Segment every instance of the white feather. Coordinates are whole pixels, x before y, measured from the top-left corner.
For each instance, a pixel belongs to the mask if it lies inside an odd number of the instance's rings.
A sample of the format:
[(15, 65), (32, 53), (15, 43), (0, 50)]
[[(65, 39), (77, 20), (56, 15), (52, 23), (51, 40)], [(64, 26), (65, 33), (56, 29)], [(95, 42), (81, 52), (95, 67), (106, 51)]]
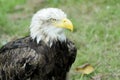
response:
[(32, 38), (32, 39), (36, 39), (37, 40), (37, 44), (38, 43), (42, 40), (50, 46), (51, 46), (53, 41), (57, 40), (64, 41), (66, 40), (66, 38), (63, 32), (63, 29), (62, 28), (58, 28), (52, 25), (47, 24), (49, 23), (43, 23), (46, 21), (52, 18), (54, 19), (61, 20), (65, 18), (66, 18), (66, 14), (61, 10), (56, 8), (45, 8), (47, 9), (43, 9), (39, 11), (35, 14), (34, 15), (31, 22), (30, 29), (30, 34)]

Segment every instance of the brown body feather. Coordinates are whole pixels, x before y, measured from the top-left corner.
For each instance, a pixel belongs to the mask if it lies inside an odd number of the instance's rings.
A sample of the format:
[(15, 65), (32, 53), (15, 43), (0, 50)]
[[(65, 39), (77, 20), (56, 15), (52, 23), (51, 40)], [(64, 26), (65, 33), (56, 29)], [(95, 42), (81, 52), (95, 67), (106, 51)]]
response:
[(0, 49), (0, 80), (66, 80), (66, 75), (75, 59), (76, 55), (76, 49), (74, 45), (71, 41), (67, 40), (65, 41), (67, 42), (60, 42), (59, 40), (55, 42), (52, 43), (54, 44), (50, 47), (48, 46), (43, 42), (41, 41), (38, 45), (33, 39), (32, 41), (31, 37), (25, 37), (12, 42), (10, 42), (4, 46)]

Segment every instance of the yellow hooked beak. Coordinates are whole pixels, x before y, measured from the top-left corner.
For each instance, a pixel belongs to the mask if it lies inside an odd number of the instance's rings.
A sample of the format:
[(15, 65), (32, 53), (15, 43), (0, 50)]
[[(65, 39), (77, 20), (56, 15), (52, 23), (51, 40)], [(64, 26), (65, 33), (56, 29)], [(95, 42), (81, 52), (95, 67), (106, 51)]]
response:
[(73, 25), (71, 21), (68, 19), (66, 18), (60, 21), (61, 22), (56, 22), (55, 25), (57, 27), (65, 28), (70, 30), (73, 31)]

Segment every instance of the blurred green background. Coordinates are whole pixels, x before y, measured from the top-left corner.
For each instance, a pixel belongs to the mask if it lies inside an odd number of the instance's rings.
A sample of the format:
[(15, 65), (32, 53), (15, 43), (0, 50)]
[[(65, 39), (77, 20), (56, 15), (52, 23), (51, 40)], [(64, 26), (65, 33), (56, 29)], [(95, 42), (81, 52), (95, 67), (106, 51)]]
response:
[[(80, 80), (81, 75), (81, 74), (76, 72), (75, 69), (76, 67), (84, 64), (85, 63), (89, 63), (94, 66), (95, 70), (94, 72), (88, 75), (84, 75), (82, 79), (81, 80), (120, 80), (120, 0), (0, 0), (0, 46), (1, 46), (12, 40), (23, 37), (29, 35), (29, 27), (31, 20), (33, 14), (37, 11), (42, 8), (53, 7), (61, 8), (63, 11), (67, 13), (68, 17), (73, 23), (75, 28), (73, 33), (72, 34), (69, 30), (65, 32), (68, 37), (73, 41), (74, 41), (77, 47), (78, 51), (77, 57), (75, 62), (72, 67), (70, 72), (69, 75), (70, 78), (67, 80)], [(94, 79), (97, 78), (99, 79)]]

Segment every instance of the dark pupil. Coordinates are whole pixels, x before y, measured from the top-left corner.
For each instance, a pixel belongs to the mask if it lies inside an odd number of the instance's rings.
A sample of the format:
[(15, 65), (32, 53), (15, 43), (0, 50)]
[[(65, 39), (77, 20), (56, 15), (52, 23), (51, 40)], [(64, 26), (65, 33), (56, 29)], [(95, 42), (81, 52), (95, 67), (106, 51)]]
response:
[(56, 19), (51, 18), (50, 20), (52, 21), (56, 21)]

